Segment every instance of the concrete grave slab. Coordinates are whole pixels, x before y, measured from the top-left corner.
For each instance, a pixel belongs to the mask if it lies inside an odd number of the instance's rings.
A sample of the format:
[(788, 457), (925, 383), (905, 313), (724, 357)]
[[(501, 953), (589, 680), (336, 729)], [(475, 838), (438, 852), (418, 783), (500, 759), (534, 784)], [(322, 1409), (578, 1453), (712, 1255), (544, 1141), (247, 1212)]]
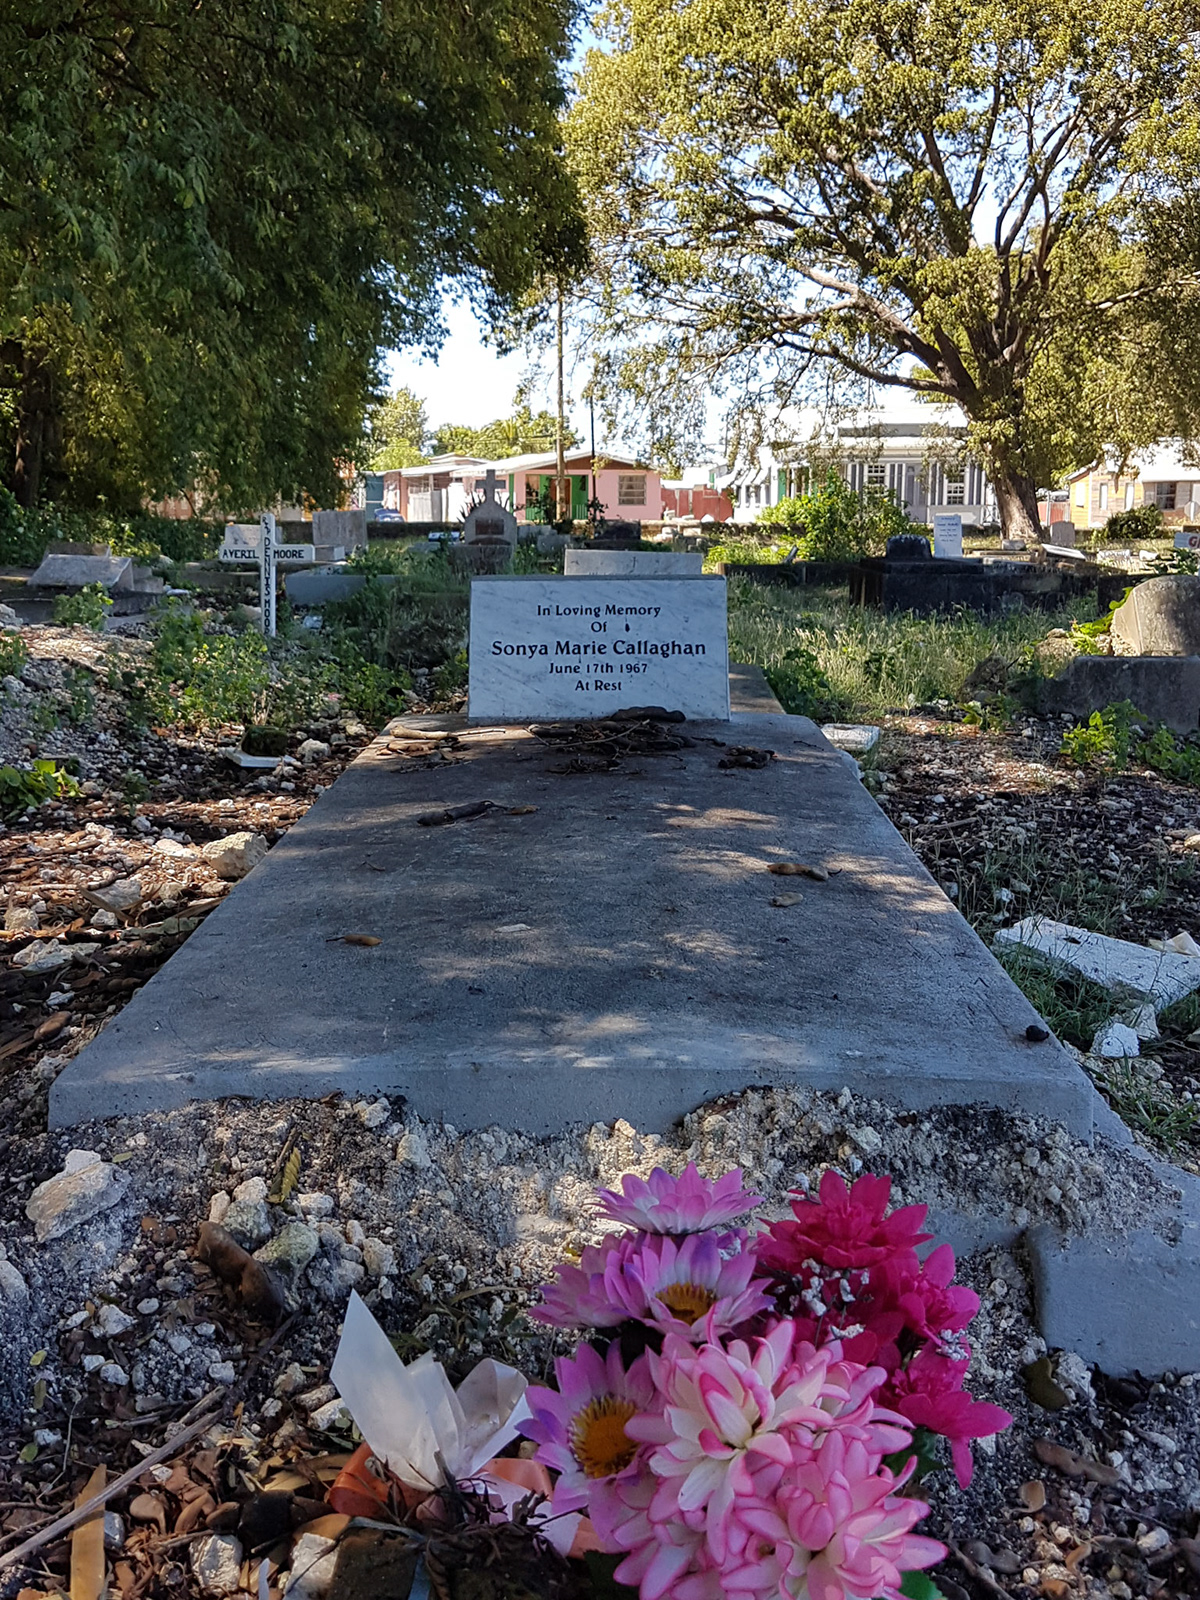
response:
[(1023, 951), (1054, 966), (1069, 969), (1105, 987), (1149, 997), (1158, 1011), (1200, 989), (1200, 958), (1151, 949), (1035, 915), (999, 931), (994, 935), (994, 944), (1004, 948)]
[[(813, 723), (799, 717), (739, 713), (730, 723), (687, 723), (689, 745), (666, 756), (630, 756), (614, 771), (580, 772), (524, 728), (471, 727), (462, 717), (398, 719), (364, 753), (52, 1085), (52, 1126), (231, 1095), (271, 1098), (383, 1092), (403, 1096), (417, 1113), (467, 1126), (499, 1125), (537, 1133), (620, 1116), (659, 1129), (712, 1097), (762, 1083), (795, 1082), (860, 1092), (914, 1108), (980, 1102), (1060, 1120), (1084, 1138), (1092, 1132), (1094, 1089), (1058, 1042), (1028, 1043), (1025, 1028), (1040, 1020)], [(760, 769), (720, 769), (722, 754), (732, 744), (772, 749), (776, 758)], [(448, 730), (461, 741), (449, 762), (422, 759), (421, 740)], [(830, 873), (826, 882), (770, 874), (770, 863), (815, 863)], [(484, 803), (480, 814), (436, 827), (418, 819)], [(350, 933), (380, 938), (374, 949), (333, 942)]]
[(1083, 719), (1111, 704), (1127, 700), (1152, 721), (1164, 723), (1176, 733), (1189, 733), (1200, 727), (1200, 655), (1137, 655), (1133, 656), (1079, 656), (1070, 661), (1062, 673), (1039, 684), (1038, 708), (1045, 714), (1064, 714)]
[(30, 588), (81, 589), (89, 585), (98, 584), (112, 593), (132, 588), (134, 576), (132, 558), (124, 557), (59, 554), (47, 554), (29, 580)]
[(513, 721), (603, 717), (638, 706), (658, 706), (699, 717), (726, 718), (729, 709), (726, 586), (721, 577), (652, 578), (479, 576), (471, 584), (468, 712), (473, 721)]
[(564, 575), (569, 576), (616, 576), (639, 577), (702, 576), (704, 557), (701, 552), (648, 551), (631, 551), (611, 549), (569, 549), (564, 551)]

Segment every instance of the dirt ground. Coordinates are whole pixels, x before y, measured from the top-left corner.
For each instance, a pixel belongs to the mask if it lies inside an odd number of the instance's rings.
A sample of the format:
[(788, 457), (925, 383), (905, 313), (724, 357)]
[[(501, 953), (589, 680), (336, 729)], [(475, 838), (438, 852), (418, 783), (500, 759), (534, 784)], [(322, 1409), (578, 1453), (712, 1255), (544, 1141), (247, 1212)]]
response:
[[(32, 661), (0, 720), (0, 759), (48, 753), (78, 756), (83, 793), (8, 822), (0, 836), (5, 913), (33, 913), (38, 925), (6, 931), (0, 985), (0, 1291), (0, 1408), (0, 1555), (70, 1505), (95, 1466), (122, 1473), (210, 1407), (221, 1417), (111, 1501), (110, 1581), (124, 1600), (204, 1593), (196, 1557), (212, 1533), (236, 1535), (246, 1560), (228, 1595), (257, 1590), (252, 1550), (269, 1554), (267, 1600), (281, 1593), (296, 1529), (332, 1529), (324, 1496), (353, 1443), (326, 1379), (348, 1290), (358, 1288), (408, 1358), (429, 1345), (458, 1376), (486, 1352), (543, 1375), (556, 1344), (523, 1315), (553, 1261), (597, 1235), (589, 1198), (594, 1185), (693, 1158), (713, 1174), (742, 1163), (777, 1215), (789, 1186), (815, 1183), (824, 1167), (892, 1172), (902, 1201), (981, 1207), (1019, 1228), (1038, 1218), (1116, 1229), (1169, 1203), (1135, 1158), (1100, 1145), (1092, 1150), (1030, 1120), (943, 1111), (919, 1119), (843, 1096), (756, 1092), (700, 1110), (663, 1141), (619, 1122), (549, 1140), (424, 1125), (388, 1101), (217, 1105), (49, 1134), (45, 1096), (55, 1074), (237, 884), (219, 878), (201, 847), (241, 830), (275, 843), (373, 732), (349, 717), (289, 730), (289, 764), (276, 778), (239, 770), (221, 752), (222, 736), (131, 730), (97, 676), (92, 714), (76, 726), (65, 716), (73, 686), (54, 666), (97, 672), (96, 635), (49, 628), (26, 630)], [(1014, 1429), (976, 1448), (976, 1481), (964, 1493), (946, 1470), (934, 1475), (929, 1530), (953, 1546), (935, 1580), (948, 1599), (1200, 1594), (1200, 1375), (1173, 1373), (1112, 1380), (1059, 1353), (1044, 1382), (1024, 1372), (1043, 1357), (1019, 1243), (967, 1258), (959, 1274), (981, 1294), (971, 1391), (1014, 1412)], [(1200, 929), (1199, 794), (1143, 772), (1100, 779), (1071, 771), (1056, 755), (1062, 729), (1033, 722), (991, 734), (935, 714), (891, 718), (869, 778), (889, 815), (982, 934), (1033, 911), (1069, 914), (1136, 941)], [(313, 1253), (289, 1275), (288, 1305), (265, 1319), (196, 1251), (200, 1225), (211, 1217), (241, 1227), (248, 1248), (305, 1236)], [(37, 1247), (24, 1209), (32, 1189), (59, 1171), (73, 1146), (93, 1152), (117, 1174), (118, 1198), (71, 1236)], [(0, 1599), (70, 1589), (71, 1539), (61, 1536), (0, 1577)], [(1177, 1028), (1151, 1054), (1179, 1106), (1200, 1095), (1200, 1055)], [(47, 972), (28, 971), (13, 958), (49, 945), (93, 947)], [(96, 896), (134, 877), (139, 897), (107, 927)], [(1186, 1165), (1197, 1147), (1186, 1130), (1173, 1152)]]

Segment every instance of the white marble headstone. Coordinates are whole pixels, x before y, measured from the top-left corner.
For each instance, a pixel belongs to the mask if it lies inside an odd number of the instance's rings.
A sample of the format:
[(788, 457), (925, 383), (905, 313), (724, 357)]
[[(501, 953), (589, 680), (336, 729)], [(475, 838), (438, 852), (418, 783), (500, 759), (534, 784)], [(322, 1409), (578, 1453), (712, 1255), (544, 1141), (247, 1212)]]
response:
[(933, 553), (936, 558), (963, 559), (962, 529), (962, 513), (935, 513), (933, 519), (934, 546)]
[(473, 721), (515, 722), (608, 716), (624, 707), (658, 705), (696, 719), (729, 720), (726, 583), (722, 577), (659, 578), (495, 576), (472, 580), (468, 712)]
[(564, 554), (564, 572), (567, 577), (612, 575), (636, 577), (701, 576), (703, 569), (703, 554), (699, 552), (635, 551), (611, 549), (582, 549), (568, 548)]

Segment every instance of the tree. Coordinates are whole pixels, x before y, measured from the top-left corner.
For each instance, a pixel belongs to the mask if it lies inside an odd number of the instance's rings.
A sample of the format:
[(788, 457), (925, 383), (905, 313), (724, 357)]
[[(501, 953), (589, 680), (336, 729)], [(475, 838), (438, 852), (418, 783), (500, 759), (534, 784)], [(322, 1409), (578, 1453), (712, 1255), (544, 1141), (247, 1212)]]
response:
[(370, 465), (374, 471), (385, 471), (421, 464), (428, 459), (424, 453), (424, 444), (429, 428), (424, 402), (409, 388), (400, 386), (371, 412), (369, 422)]
[[(519, 390), (514, 399), (514, 411), (510, 417), (498, 419), (478, 429), (463, 425), (443, 424), (434, 433), (434, 453), (458, 453), (492, 460), (527, 453), (543, 453), (555, 448), (556, 416), (545, 408), (534, 414), (523, 391)], [(566, 433), (566, 446), (571, 449), (579, 440), (569, 428)]]
[(437, 345), (441, 283), (451, 275), (493, 320), (537, 274), (576, 205), (560, 157), (556, 118), (574, 0), (451, 0), (430, 9), (416, 0), (216, 0), (188, 6), (144, 0), (0, 0), (0, 385), (8, 389), (9, 483), (27, 504), (44, 491), (131, 501), (196, 484), (216, 504), (246, 507), (307, 492), (332, 504), (342, 467), (362, 454), (364, 412), (379, 387), (380, 352), (395, 345)]
[(664, 9), (654, 0), (616, 0), (610, 13), (611, 53), (591, 52), (568, 124), (568, 149), (586, 196), (597, 273), (597, 333), (604, 339), (607, 376), (647, 400), (651, 426), (702, 429), (704, 403), (717, 386), (784, 403), (829, 366), (858, 379), (958, 403), (969, 418), (968, 442), (991, 476), (1006, 534), (1036, 532), (1036, 485), (1117, 439), (1127, 447), (1198, 424), (1200, 403), (1193, 352), (1200, 329), (1200, 212), (1191, 194), (1200, 139), (1200, 65), (1193, 7), (1182, 0), (1096, 0), (1086, 7), (1027, 0), (688, 0)]

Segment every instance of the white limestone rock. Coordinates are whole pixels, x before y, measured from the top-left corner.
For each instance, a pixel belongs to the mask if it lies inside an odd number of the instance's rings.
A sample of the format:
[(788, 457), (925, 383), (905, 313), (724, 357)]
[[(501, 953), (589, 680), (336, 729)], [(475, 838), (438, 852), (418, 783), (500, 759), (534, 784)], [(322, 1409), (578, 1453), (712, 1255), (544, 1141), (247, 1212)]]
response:
[(266, 841), (260, 835), (247, 831), (242, 831), (203, 845), (202, 854), (222, 880), (237, 881), (246, 876), (266, 855), (268, 848)]
[(192, 1545), (190, 1553), (190, 1562), (197, 1584), (205, 1595), (223, 1597), (236, 1593), (240, 1587), (240, 1577), (243, 1558), (243, 1548), (240, 1540), (229, 1534), (212, 1534)]
[(129, 1188), (130, 1178), (126, 1172), (105, 1161), (95, 1152), (74, 1150), (67, 1155), (63, 1171), (34, 1188), (26, 1207), (26, 1215), (34, 1224), (38, 1244), (59, 1238), (119, 1202)]

